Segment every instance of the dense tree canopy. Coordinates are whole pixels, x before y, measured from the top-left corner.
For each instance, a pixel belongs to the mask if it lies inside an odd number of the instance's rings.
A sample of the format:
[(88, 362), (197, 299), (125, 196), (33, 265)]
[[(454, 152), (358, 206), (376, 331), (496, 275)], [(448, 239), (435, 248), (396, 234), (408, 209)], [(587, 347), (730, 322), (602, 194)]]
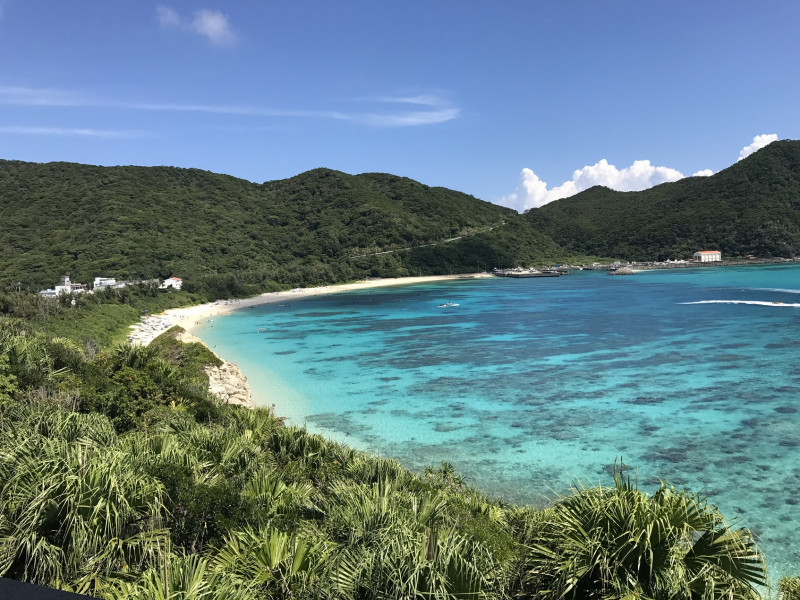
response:
[[(561, 254), (557, 246), (545, 236), (536, 234), (512, 211), (451, 190), (429, 187), (405, 178), (382, 174), (350, 175), (321, 168), (284, 180), (259, 184), (199, 170), (158, 167), (100, 167), (63, 163), (40, 164), (0, 161), (0, 246), (0, 280), (6, 289), (17, 287), (42, 288), (54, 285), (62, 273), (70, 274), (73, 281), (90, 282), (96, 275), (138, 280), (174, 276), (185, 278), (188, 290), (212, 297), (253, 294), (283, 285), (335, 282), (373, 276), (444, 273), (449, 269), (474, 269), (478, 261), (491, 268), (493, 255), (500, 252), (511, 262)], [(493, 232), (504, 232), (509, 225), (525, 250), (518, 254)], [(440, 260), (434, 251), (412, 255), (408, 249), (446, 247), (448, 260)], [(474, 248), (458, 242), (479, 234), (477, 261)]]
[(751, 254), (761, 257), (792, 257), (800, 254), (800, 141), (782, 141), (773, 143), (734, 165), (710, 177), (692, 177), (639, 192), (617, 192), (600, 186), (529, 211), (524, 215), (535, 228), (550, 236), (568, 251), (644, 261), (690, 258), (695, 251), (707, 249), (721, 250), (726, 257), (744, 257)]

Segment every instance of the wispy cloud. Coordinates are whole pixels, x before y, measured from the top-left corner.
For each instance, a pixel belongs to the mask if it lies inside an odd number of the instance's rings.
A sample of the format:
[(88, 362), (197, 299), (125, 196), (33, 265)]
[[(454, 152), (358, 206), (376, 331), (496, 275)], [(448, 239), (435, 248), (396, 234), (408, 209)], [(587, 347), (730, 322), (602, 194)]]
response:
[(183, 22), (179, 14), (173, 9), (159, 4), (156, 8), (156, 16), (159, 23), (162, 27), (180, 27)]
[(0, 134), (43, 136), (76, 137), (83, 137), (113, 139), (125, 139), (149, 137), (149, 133), (136, 130), (116, 130), (81, 128), (72, 128), (52, 127), (34, 126), (30, 127), (22, 126), (0, 126)]
[[(552, 188), (529, 168), (522, 169), (518, 186), (515, 191), (496, 200), (495, 203), (521, 211), (541, 206), (553, 201), (569, 197), (596, 185), (600, 185), (619, 191), (640, 191), (663, 183), (676, 181), (685, 177), (680, 171), (667, 167), (652, 165), (649, 160), (636, 160), (631, 166), (620, 169), (603, 159), (593, 165), (574, 170), (572, 179)], [(738, 161), (778, 139), (777, 134), (762, 134), (754, 137), (752, 143), (741, 149)], [(708, 168), (694, 172), (692, 176), (710, 176), (715, 173)]]
[(220, 11), (207, 9), (198, 10), (192, 17), (183, 17), (176, 10), (160, 4), (156, 9), (156, 17), (159, 24), (162, 28), (173, 28), (189, 32), (206, 37), (211, 43), (217, 46), (230, 46), (235, 44), (238, 38), (231, 25), (228, 17)]
[(79, 106), (87, 104), (84, 100), (71, 91), (43, 88), (35, 88), (8, 86), (0, 86), (0, 104), (22, 106)]
[(96, 105), (106, 108), (131, 110), (165, 112), (192, 112), (248, 116), (277, 117), (298, 117), (343, 119), (347, 117), (335, 111), (294, 110), (274, 109), (263, 107), (240, 105), (214, 105), (170, 103), (143, 103), (110, 102)]
[[(362, 102), (397, 105), (397, 109), (390, 112), (355, 113), (343, 116), (347, 119), (378, 127), (404, 127), (437, 124), (459, 118), (461, 112), (459, 108), (453, 106), (451, 102), (440, 96), (432, 94), (421, 94), (412, 96), (383, 96), (361, 99)], [(407, 105), (418, 107), (427, 107), (427, 109), (422, 109), (407, 110)]]
[[(324, 119), (347, 121), (383, 128), (424, 126), (440, 123), (458, 118), (461, 110), (435, 96), (422, 96), (405, 98), (375, 97), (370, 102), (380, 105), (395, 104), (394, 110), (352, 111), (287, 109), (242, 105), (129, 102), (107, 101), (63, 90), (0, 86), (0, 104), (35, 107), (82, 107), (140, 111), (189, 112), (260, 117)], [(420, 105), (429, 109), (419, 109)]]
[(387, 96), (368, 97), (361, 100), (369, 102), (371, 101), (387, 103), (402, 104), (410, 104), (434, 107), (442, 107), (449, 106), (451, 103), (441, 96), (434, 94), (417, 94), (419, 95)]
[(411, 127), (438, 124), (458, 118), (460, 114), (460, 110), (456, 108), (424, 111), (409, 111), (384, 114), (374, 113), (352, 114), (351, 115), (339, 114), (339, 118), (358, 122), (377, 127), (391, 128), (392, 127)]

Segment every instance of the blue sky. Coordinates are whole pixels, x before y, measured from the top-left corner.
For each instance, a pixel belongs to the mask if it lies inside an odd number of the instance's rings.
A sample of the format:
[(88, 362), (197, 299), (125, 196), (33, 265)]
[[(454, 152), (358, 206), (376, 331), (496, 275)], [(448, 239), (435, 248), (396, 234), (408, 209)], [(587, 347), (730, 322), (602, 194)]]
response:
[(774, 139), (800, 139), (800, 4), (797, 0), (684, 2), (572, 1), (290, 1), (79, 0), (0, 0), (0, 159), (196, 167), (260, 182), (289, 177), (320, 166), (352, 173), (389, 172), (519, 208), (538, 205), (597, 183), (632, 190), (733, 164), (746, 146), (755, 149)]

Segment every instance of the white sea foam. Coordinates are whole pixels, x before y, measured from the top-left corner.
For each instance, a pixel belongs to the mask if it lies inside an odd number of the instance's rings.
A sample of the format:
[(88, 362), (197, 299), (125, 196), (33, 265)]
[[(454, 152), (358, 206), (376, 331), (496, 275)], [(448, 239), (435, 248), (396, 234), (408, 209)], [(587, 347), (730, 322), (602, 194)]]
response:
[(800, 294), (800, 290), (796, 289), (772, 288), (747, 288), (752, 290), (759, 291), (777, 292), (781, 293)]
[(686, 305), (707, 304), (736, 304), (755, 305), (775, 307), (800, 307), (800, 303), (793, 303), (773, 302), (749, 300), (704, 300), (702, 301), (683, 302), (678, 304)]

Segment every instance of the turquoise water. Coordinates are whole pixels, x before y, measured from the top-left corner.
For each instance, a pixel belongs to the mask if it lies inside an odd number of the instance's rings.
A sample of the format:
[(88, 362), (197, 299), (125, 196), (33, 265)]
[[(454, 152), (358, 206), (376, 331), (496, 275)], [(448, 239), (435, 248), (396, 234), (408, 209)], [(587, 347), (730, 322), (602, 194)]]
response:
[[(800, 279), (800, 265), (779, 266), (655, 271), (614, 278), (600, 272), (577, 272), (561, 278), (464, 280), (317, 296), (282, 307), (270, 305), (235, 312), (202, 325), (196, 332), (220, 354), (242, 366), (255, 390), (272, 388), (278, 413), (311, 430), (383, 456), (396, 457), (412, 470), (449, 460), (469, 483), (492, 495), (539, 506), (577, 481), (609, 483), (614, 460), (620, 457), (637, 472), (641, 488), (655, 489), (659, 479), (706, 494), (729, 518), (757, 533), (773, 574), (800, 573)], [(459, 306), (438, 307), (449, 300)]]

